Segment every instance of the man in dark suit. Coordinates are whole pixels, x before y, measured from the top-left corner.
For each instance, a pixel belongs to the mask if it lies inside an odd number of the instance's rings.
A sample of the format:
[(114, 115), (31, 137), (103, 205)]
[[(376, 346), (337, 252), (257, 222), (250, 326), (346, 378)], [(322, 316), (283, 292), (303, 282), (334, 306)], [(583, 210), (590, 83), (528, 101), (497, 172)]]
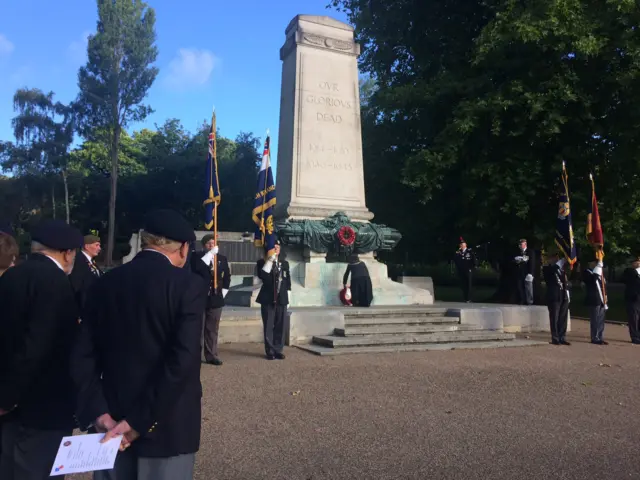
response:
[(473, 271), (476, 265), (476, 260), (474, 252), (467, 245), (464, 239), (460, 236), (460, 241), (459, 248), (456, 252), (454, 258), (454, 262), (457, 268), (463, 294), (464, 301), (468, 303), (471, 302), (472, 294), (472, 285)]
[(89, 293), (81, 326), (81, 336), (74, 349), (72, 373), (78, 389), (78, 419), (83, 428), (91, 424), (97, 431), (107, 431), (105, 440), (124, 434), (122, 447), (127, 449), (118, 455), (114, 469), (95, 473), (94, 480), (167, 480), (192, 478), (195, 456), (200, 444), (201, 412), (200, 355), (203, 313), (207, 294), (199, 278), (183, 267), (188, 256), (189, 244), (195, 237), (193, 227), (179, 214), (171, 210), (155, 210), (146, 216), (144, 230), (141, 234), (142, 251), (130, 262), (108, 272), (95, 282)]
[(519, 249), (517, 253), (513, 258), (515, 269), (518, 304), (522, 305), (533, 305), (533, 284), (535, 269), (535, 263), (534, 252), (528, 248), (527, 239), (520, 239), (519, 244)]
[(603, 281), (603, 263), (600, 261), (594, 261), (590, 263), (588, 268), (583, 271), (583, 279), (586, 289), (585, 304), (588, 308), (590, 313), (590, 321), (591, 343), (598, 345), (608, 345), (608, 342), (603, 340), (603, 335), (605, 324), (605, 315), (607, 308), (607, 301)]
[(570, 345), (566, 338), (570, 297), (566, 272), (564, 267), (566, 262), (564, 258), (560, 259), (559, 254), (556, 252), (549, 256), (549, 264), (543, 267), (543, 274), (546, 285), (546, 297), (550, 321), (550, 327), (552, 338), (552, 344), (557, 345)]
[(257, 298), (257, 303), (261, 304), (261, 313), (264, 330), (264, 341), (266, 357), (269, 360), (286, 358), (283, 352), (284, 344), (284, 326), (288, 303), (288, 293), (291, 289), (291, 281), (288, 261), (280, 258), (280, 246), (279, 241), (275, 246), (274, 253), (265, 260), (261, 258), (257, 263), (257, 270), (258, 276), (263, 283)]
[(0, 418), (4, 418), (2, 429), (2, 455), (0, 461), (0, 476), (1, 480), (42, 479), (48, 478), (61, 438), (72, 434), (74, 426), (75, 395), (69, 371), (69, 358), (78, 328), (78, 311), (71, 286), (67, 277), (72, 268), (77, 248), (82, 247), (82, 236), (78, 230), (61, 221), (47, 220), (32, 231), (32, 254), (28, 260), (8, 270), (2, 277), (0, 288), (0, 303), (3, 311), (0, 317)]
[(623, 273), (622, 281), (625, 285), (625, 293), (624, 295), (627, 313), (628, 322), (628, 326), (632, 343), (636, 345), (640, 344), (640, 256), (633, 261), (631, 268), (627, 268)]
[(86, 235), (84, 238), (84, 246), (76, 256), (74, 267), (69, 277), (77, 298), (78, 304), (82, 309), (86, 301), (87, 293), (94, 281), (102, 275), (102, 272), (96, 264), (95, 259), (100, 253), (101, 249), (100, 238), (94, 235)]
[[(203, 237), (202, 242), (205, 254), (191, 254), (191, 270), (204, 280), (207, 293), (207, 303), (205, 311), (204, 328), (204, 356), (207, 363), (218, 366), (223, 364), (218, 355), (218, 334), (222, 310), (225, 304), (224, 300), (230, 287), (231, 277), (229, 266), (226, 256), (220, 254), (215, 235), (208, 234)], [(216, 281), (214, 284), (214, 269), (216, 274)]]

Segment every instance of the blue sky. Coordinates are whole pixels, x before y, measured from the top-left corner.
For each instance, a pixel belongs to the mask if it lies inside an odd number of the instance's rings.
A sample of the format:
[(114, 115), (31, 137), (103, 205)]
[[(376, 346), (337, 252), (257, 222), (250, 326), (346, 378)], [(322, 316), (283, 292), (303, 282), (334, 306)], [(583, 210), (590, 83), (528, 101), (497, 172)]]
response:
[[(187, 130), (193, 131), (205, 120), (209, 121), (212, 105), (216, 107), (218, 126), (222, 135), (233, 138), (241, 131), (251, 131), (263, 140), (266, 129), (270, 129), (273, 141), (272, 156), (276, 159), (280, 94), (281, 66), (279, 50), (284, 42), (284, 29), (296, 14), (328, 15), (346, 22), (345, 15), (325, 8), (330, 0), (237, 0), (233, 1), (171, 0), (148, 0), (148, 4), (156, 10), (156, 28), (159, 53), (157, 62), (160, 72), (148, 95), (148, 102), (156, 111), (144, 123), (128, 126), (129, 131), (163, 123), (166, 118), (179, 118)], [(22, 0), (18, 1), (0, 0), (0, 140), (13, 140), (10, 121), (13, 116), (12, 97), (16, 89), (27, 86), (54, 92), (60, 101), (71, 101), (77, 94), (77, 69), (86, 62), (86, 36), (96, 30), (97, 6), (93, 0)]]

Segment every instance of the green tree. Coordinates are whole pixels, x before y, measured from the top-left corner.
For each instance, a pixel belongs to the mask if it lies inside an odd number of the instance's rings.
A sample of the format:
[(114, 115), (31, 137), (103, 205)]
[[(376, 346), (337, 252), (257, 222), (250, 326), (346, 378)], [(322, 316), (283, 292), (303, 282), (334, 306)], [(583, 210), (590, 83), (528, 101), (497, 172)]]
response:
[[(2, 168), (19, 174), (41, 175), (49, 178), (60, 175), (63, 181), (65, 197), (66, 222), (70, 221), (68, 174), (69, 148), (73, 140), (74, 122), (73, 110), (71, 106), (54, 101), (54, 93), (50, 92), (46, 94), (38, 89), (25, 89), (18, 89), (13, 97), (14, 109), (17, 113), (12, 122), (16, 144), (5, 143), (5, 155), (2, 162)], [(56, 214), (55, 187), (55, 180), (50, 181), (53, 218)]]
[(80, 68), (78, 79), (80, 91), (76, 104), (83, 122), (83, 131), (106, 128), (110, 136), (109, 144), (111, 160), (109, 214), (109, 223), (106, 262), (111, 265), (114, 245), (119, 152), (122, 130), (132, 121), (141, 121), (152, 112), (151, 107), (141, 104), (157, 75), (158, 69), (152, 65), (155, 61), (158, 53), (155, 43), (155, 11), (140, 0), (97, 0), (98, 14), (97, 33), (89, 37), (87, 66)]
[(608, 251), (617, 256), (639, 246), (632, 226), (639, 219), (638, 198), (640, 179), (635, 173), (639, 168), (640, 152), (636, 129), (640, 100), (640, 38), (636, 34), (640, 10), (634, 2), (604, 2), (569, 0), (470, 2), (434, 2), (355, 0), (334, 0), (333, 6), (346, 10), (364, 49), (360, 67), (374, 78), (377, 88), (363, 112), (365, 167), (384, 172), (383, 163), (401, 173), (396, 180), (386, 175), (367, 182), (367, 191), (383, 188), (381, 182), (402, 182), (419, 195), (403, 197), (401, 186), (389, 184), (387, 196), (402, 212), (413, 197), (424, 204), (424, 214), (414, 217), (414, 225), (428, 225), (427, 231), (415, 227), (404, 233), (423, 239), (429, 250), (450, 249), (459, 235), (473, 237), (473, 244), (484, 239), (512, 241), (526, 235), (538, 246), (549, 244), (554, 234), (555, 196), (562, 160), (568, 163), (576, 237), (583, 245), (586, 204), (590, 197), (588, 172), (595, 172)]

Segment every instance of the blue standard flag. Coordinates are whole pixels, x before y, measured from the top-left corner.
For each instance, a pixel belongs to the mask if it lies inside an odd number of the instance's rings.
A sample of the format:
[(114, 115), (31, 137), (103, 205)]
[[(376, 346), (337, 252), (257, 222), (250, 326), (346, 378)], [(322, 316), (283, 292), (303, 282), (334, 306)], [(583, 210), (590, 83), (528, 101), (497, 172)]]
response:
[(206, 176), (206, 187), (205, 200), (203, 204), (205, 208), (205, 220), (204, 225), (207, 230), (211, 230), (214, 225), (214, 217), (216, 212), (217, 206), (221, 199), (218, 177), (216, 142), (216, 117), (214, 112), (212, 116), (212, 121), (210, 133), (208, 139), (208, 150)]
[(257, 191), (254, 201), (254, 207), (252, 213), (252, 219), (256, 226), (254, 238), (254, 244), (257, 246), (264, 246), (267, 253), (267, 257), (271, 256), (274, 252), (276, 240), (276, 235), (273, 216), (273, 208), (276, 204), (276, 193), (270, 161), (270, 138), (267, 133), (262, 162), (257, 183)]
[(562, 181), (558, 198), (558, 211), (556, 223), (555, 242), (567, 261), (572, 267), (575, 262), (577, 257), (573, 234), (572, 221), (568, 183), (568, 176), (564, 161), (563, 163), (561, 179)]

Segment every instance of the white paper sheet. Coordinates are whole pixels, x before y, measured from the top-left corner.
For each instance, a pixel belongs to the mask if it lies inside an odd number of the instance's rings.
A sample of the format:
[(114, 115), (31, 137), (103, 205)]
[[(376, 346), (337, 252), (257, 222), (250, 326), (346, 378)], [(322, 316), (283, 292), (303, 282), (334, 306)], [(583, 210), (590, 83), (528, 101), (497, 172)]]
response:
[(67, 474), (89, 472), (100, 470), (112, 469), (114, 465), (122, 437), (116, 437), (103, 444), (99, 441), (104, 437), (103, 433), (63, 437), (53, 465), (51, 471), (50, 476), (58, 476)]

